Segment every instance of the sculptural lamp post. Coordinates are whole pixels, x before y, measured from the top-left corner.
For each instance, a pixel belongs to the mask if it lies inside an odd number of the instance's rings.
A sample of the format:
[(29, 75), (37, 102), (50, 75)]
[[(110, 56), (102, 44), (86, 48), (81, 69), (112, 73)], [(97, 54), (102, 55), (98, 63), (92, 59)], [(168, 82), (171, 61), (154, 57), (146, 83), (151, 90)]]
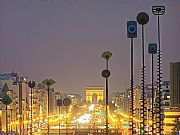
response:
[(31, 122), (30, 131), (30, 135), (32, 135), (32, 127), (33, 129), (32, 124), (33, 112), (32, 114), (33, 110), (33, 89), (35, 86), (35, 82), (33, 81), (29, 81), (28, 85), (31, 89)]
[(152, 9), (153, 14), (157, 16), (157, 21), (158, 37), (158, 74), (157, 72), (158, 80), (158, 88), (156, 92), (157, 98), (156, 96), (157, 100), (156, 115), (156, 134), (159, 135), (163, 135), (163, 123), (164, 117), (162, 97), (162, 85), (161, 87), (162, 80), (161, 63), (161, 44), (160, 40), (161, 42), (160, 35), (160, 15), (163, 15), (165, 12), (165, 6), (153, 6)]
[(133, 59), (133, 39), (136, 38), (137, 38), (137, 22), (135, 21), (128, 21), (127, 24), (127, 37), (131, 39), (130, 42), (131, 42), (130, 45), (131, 43), (130, 48), (130, 57), (131, 55), (130, 59), (131, 63), (130, 61), (130, 91), (131, 89), (130, 94), (131, 98), (130, 113), (131, 117), (130, 115), (130, 119), (129, 123), (131, 127), (131, 131), (132, 135), (133, 135), (135, 131), (134, 130), (134, 124), (133, 120), (134, 112), (134, 81), (133, 64), (134, 64), (133, 61), (134, 57)]
[(145, 104), (145, 56), (144, 51), (145, 53), (144, 40), (144, 25), (148, 23), (149, 19), (149, 18), (148, 14), (144, 12), (140, 12), (137, 16), (137, 22), (141, 25), (142, 31), (142, 66), (141, 71), (142, 69), (141, 76), (141, 82), (142, 80), (141, 85), (142, 94), (141, 111), (141, 121), (142, 121), (140, 130), (140, 134), (142, 135), (147, 134), (147, 108)]

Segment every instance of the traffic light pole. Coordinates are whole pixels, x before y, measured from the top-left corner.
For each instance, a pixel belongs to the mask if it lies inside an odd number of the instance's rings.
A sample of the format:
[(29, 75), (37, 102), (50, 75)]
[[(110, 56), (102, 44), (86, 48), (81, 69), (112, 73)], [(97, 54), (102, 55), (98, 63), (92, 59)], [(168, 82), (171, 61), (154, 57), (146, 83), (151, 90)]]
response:
[(131, 114), (131, 121), (132, 122), (131, 125), (132, 123), (131, 128), (132, 135), (134, 134), (134, 123), (133, 119), (134, 115), (134, 82), (133, 77), (134, 79), (133, 72), (133, 38), (131, 38), (131, 47), (130, 45), (131, 51), (131, 80), (130, 78), (131, 82), (131, 110), (130, 108)]

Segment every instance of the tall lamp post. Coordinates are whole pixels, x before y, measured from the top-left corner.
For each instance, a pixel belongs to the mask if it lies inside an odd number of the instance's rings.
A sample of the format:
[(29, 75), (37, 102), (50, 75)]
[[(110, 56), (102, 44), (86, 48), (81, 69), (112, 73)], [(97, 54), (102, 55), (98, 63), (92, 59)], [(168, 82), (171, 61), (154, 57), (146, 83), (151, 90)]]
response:
[(130, 42), (131, 42), (130, 49), (130, 56), (131, 54), (130, 61), (131, 61), (130, 64), (130, 69), (131, 67), (130, 72), (131, 72), (130, 75), (131, 73), (130, 78), (130, 79), (131, 84), (130, 82), (131, 95), (130, 93), (131, 97), (131, 103), (130, 110), (131, 116), (130, 123), (132, 135), (134, 134), (134, 124), (133, 120), (134, 112), (134, 82), (133, 78), (134, 80), (133, 66), (134, 62), (133, 64), (133, 38), (136, 38), (137, 36), (137, 22), (135, 21), (128, 21), (127, 24), (127, 37), (131, 39)]
[(48, 87), (48, 127), (47, 134), (49, 135), (49, 121), (50, 107), (50, 102), (49, 97), (50, 91), (49, 93), (50, 87), (51, 86), (56, 82), (54, 80), (50, 79), (45, 79), (42, 83)]
[(32, 135), (32, 127), (33, 129), (32, 124), (32, 119), (33, 113), (32, 115), (33, 107), (33, 89), (35, 86), (35, 82), (33, 81), (29, 81), (28, 85), (31, 89), (31, 122), (30, 131), (30, 135)]
[(156, 123), (156, 131), (157, 135), (163, 135), (163, 120), (164, 118), (163, 113), (162, 92), (162, 88), (161, 84), (162, 80), (161, 63), (161, 48), (160, 31), (160, 15), (163, 15), (165, 12), (165, 6), (153, 6), (152, 9), (153, 14), (157, 16), (157, 21), (158, 37), (158, 76), (157, 74), (158, 78), (158, 88), (156, 92), (157, 96), (157, 106), (156, 110), (157, 108)]
[(153, 57), (155, 53), (156, 55), (157, 51), (157, 44), (155, 43), (150, 43), (148, 47), (148, 51), (150, 55), (151, 53), (151, 65), (152, 63), (151, 68), (152, 69), (151, 72), (152, 75), (151, 76), (152, 90), (152, 135), (155, 135), (155, 124), (154, 121), (155, 123), (154, 118), (155, 118), (154, 115), (154, 84), (153, 86), (154, 80), (154, 58)]
[(109, 59), (112, 55), (112, 53), (108, 51), (104, 51), (106, 52), (103, 52), (102, 57), (103, 58), (106, 60), (106, 69), (102, 71), (102, 75), (105, 79), (106, 84), (105, 82), (106, 86), (106, 131), (105, 129), (106, 135), (108, 135), (108, 78), (110, 75), (110, 71), (108, 69), (108, 63)]
[(141, 111), (141, 118), (142, 122), (141, 127), (140, 134), (143, 135), (147, 133), (147, 107), (145, 105), (145, 56), (144, 51), (145, 53), (144, 40), (144, 25), (148, 23), (149, 19), (149, 18), (148, 14), (144, 12), (140, 12), (137, 16), (137, 22), (141, 25), (142, 33), (142, 66), (141, 71), (142, 69), (141, 78), (142, 83), (141, 81), (142, 98)]

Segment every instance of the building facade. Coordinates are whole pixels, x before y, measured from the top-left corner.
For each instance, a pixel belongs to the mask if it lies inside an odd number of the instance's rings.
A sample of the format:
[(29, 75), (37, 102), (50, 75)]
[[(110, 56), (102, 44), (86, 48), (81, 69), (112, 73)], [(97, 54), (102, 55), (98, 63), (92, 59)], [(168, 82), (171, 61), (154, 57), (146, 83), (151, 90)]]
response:
[(170, 91), (171, 101), (171, 106), (174, 107), (178, 107), (179, 111), (180, 109), (180, 62), (171, 62), (170, 65), (170, 85), (171, 93)]

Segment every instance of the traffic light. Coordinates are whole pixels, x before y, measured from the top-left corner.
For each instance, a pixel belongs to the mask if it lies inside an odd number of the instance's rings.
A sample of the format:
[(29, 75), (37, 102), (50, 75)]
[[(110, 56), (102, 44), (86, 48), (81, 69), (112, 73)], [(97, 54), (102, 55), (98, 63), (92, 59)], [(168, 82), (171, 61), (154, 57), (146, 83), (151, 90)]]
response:
[(137, 36), (137, 22), (135, 21), (128, 21), (127, 24), (127, 37), (130, 38), (136, 38)]

